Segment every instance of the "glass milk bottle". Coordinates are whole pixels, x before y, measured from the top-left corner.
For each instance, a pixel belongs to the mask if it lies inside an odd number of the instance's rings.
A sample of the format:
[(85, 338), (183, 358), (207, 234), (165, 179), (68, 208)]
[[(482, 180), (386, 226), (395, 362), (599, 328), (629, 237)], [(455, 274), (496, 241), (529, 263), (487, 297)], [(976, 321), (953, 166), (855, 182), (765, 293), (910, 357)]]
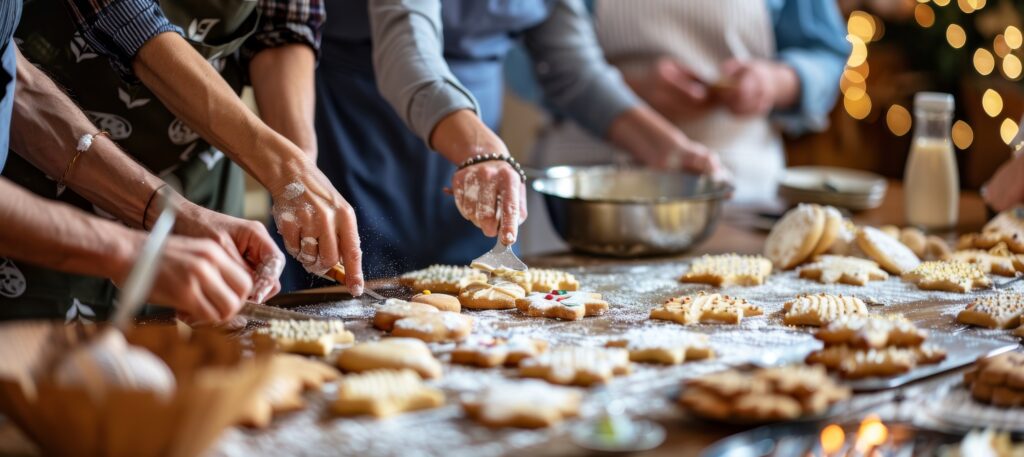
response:
[(959, 187), (958, 171), (951, 138), (951, 124), (954, 107), (953, 96), (945, 93), (919, 92), (914, 97), (914, 135), (904, 177), (905, 213), (907, 224), (929, 230), (942, 230), (954, 228), (958, 219)]

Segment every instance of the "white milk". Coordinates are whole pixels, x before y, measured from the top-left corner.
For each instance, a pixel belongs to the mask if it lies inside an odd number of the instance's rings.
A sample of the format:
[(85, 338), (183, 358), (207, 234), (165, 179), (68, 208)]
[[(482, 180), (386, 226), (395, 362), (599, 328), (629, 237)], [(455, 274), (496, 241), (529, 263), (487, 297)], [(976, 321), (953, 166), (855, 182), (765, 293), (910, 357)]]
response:
[(952, 95), (925, 92), (915, 95), (915, 132), (904, 176), (905, 210), (907, 224), (930, 230), (940, 230), (954, 228), (958, 219), (959, 187), (958, 169), (950, 136), (953, 107)]

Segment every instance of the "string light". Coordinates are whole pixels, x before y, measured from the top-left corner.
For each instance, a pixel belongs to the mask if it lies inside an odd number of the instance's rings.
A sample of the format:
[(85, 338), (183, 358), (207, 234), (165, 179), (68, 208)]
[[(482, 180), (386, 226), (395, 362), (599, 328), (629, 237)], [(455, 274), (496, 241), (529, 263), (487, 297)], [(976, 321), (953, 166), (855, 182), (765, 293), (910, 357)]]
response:
[(1002, 58), (1009, 54), (1011, 50), (1010, 49), (1005, 40), (1003, 34), (997, 34), (993, 41), (993, 50), (998, 57)]
[(886, 114), (886, 123), (890, 131), (897, 136), (904, 136), (910, 131), (912, 124), (912, 118), (908, 110), (904, 107), (895, 103), (888, 110)]
[(863, 11), (852, 11), (849, 17), (847, 27), (848, 33), (861, 39), (865, 43), (873, 40), (876, 33), (876, 20), (872, 15)]
[(951, 47), (958, 49), (964, 46), (966, 42), (966, 34), (963, 28), (957, 24), (951, 24), (947, 27), (946, 36), (947, 41)]
[(855, 67), (865, 62), (867, 58), (867, 47), (863, 40), (854, 35), (851, 34), (847, 36), (847, 40), (852, 44), (852, 49), (846, 65), (851, 67)]
[(1005, 30), (1003, 36), (1005, 41), (1007, 45), (1010, 49), (1017, 49), (1021, 47), (1024, 42), (1024, 37), (1021, 32), (1016, 26), (1010, 25)]
[(914, 7), (914, 14), (915, 20), (922, 28), (930, 28), (935, 23), (935, 14), (931, 7), (926, 4), (920, 3)]
[(994, 70), (995, 62), (993, 55), (987, 50), (983, 48), (978, 48), (975, 52), (973, 58), (973, 63), (976, 70), (979, 74), (987, 76)]
[(1012, 54), (1008, 54), (1003, 58), (1002, 67), (1003, 72), (1006, 77), (1012, 80), (1020, 78), (1022, 70), (1022, 62), (1018, 57)]
[(848, 97), (844, 97), (844, 107), (848, 114), (855, 119), (860, 120), (865, 119), (870, 114), (872, 106), (871, 99), (869, 95), (865, 93), (863, 96), (857, 99), (852, 99)]
[(1018, 126), (1015, 122), (1008, 118), (1005, 118), (1001, 124), (1000, 129), (1000, 136), (1002, 140), (1005, 144), (1009, 145), (1016, 136), (1018, 132)]
[(969, 148), (973, 142), (974, 136), (973, 129), (967, 123), (962, 120), (957, 120), (953, 125), (951, 130), (952, 140), (955, 146), (961, 150), (965, 150)]
[(1003, 101), (1001, 96), (997, 92), (992, 89), (988, 89), (983, 93), (982, 100), (982, 106), (985, 113), (989, 116), (994, 118), (1002, 112), (1003, 106)]

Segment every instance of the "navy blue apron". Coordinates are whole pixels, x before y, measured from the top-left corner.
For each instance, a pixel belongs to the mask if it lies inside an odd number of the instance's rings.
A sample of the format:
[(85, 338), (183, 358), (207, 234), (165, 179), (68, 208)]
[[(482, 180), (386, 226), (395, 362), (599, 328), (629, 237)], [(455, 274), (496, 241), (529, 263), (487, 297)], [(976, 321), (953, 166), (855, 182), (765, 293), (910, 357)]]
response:
[[(441, 191), (449, 186), (456, 167), (431, 149), (408, 128), (377, 90), (373, 71), (366, 2), (328, 1), (321, 59), (316, 74), (317, 108), (318, 166), (355, 209), (358, 219), (366, 279), (388, 277), (436, 263), (465, 264), (494, 246), (494, 238), (485, 238), (480, 230), (460, 215), (452, 198)], [(502, 62), (518, 32), (544, 20), (549, 10), (545, 0), (511, 2), (498, 0), (442, 0), (442, 11), (446, 60), (456, 77), (477, 98), (485, 124), (497, 131), (501, 113), (503, 91)], [(281, 281), (285, 291), (324, 284), (304, 271), (291, 257)]]

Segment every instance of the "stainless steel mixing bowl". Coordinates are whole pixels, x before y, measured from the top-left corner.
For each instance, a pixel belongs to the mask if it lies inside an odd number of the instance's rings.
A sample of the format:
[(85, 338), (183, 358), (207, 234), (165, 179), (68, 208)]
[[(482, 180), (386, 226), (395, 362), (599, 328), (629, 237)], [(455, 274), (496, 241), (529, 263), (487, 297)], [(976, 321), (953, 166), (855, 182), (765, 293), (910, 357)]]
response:
[(607, 166), (589, 167), (560, 166), (547, 169), (532, 182), (532, 188), (544, 196), (549, 214), (556, 231), (574, 249), (588, 253), (626, 257), (684, 252), (711, 234), (721, 214), (723, 201), (731, 194), (732, 188), (728, 184), (715, 183), (706, 177), (689, 174)]

